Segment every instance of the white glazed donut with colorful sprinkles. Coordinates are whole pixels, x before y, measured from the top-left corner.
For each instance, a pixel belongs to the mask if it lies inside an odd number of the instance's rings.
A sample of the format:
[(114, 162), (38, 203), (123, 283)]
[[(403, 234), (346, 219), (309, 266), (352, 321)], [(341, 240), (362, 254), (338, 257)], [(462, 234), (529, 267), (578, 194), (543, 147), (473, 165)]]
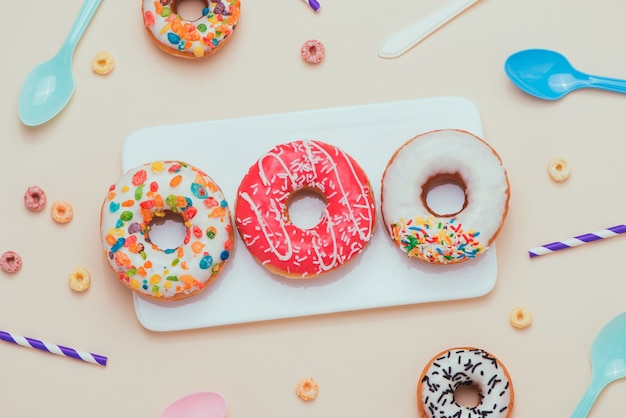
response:
[[(254, 258), (272, 272), (293, 279), (312, 278), (333, 270), (347, 263), (363, 250), (372, 237), (376, 222), (376, 209), (373, 193), (366, 174), (353, 158), (339, 148), (319, 141), (307, 140), (299, 140), (274, 147), (251, 166), (240, 184), (235, 209), (235, 222), (244, 243)], [(294, 194), (303, 189), (320, 195), (326, 203), (321, 219), (314, 227), (304, 229), (294, 225), (289, 218), (288, 205)]]
[(192, 21), (185, 19), (177, 13), (177, 6), (182, 0), (143, 0), (142, 12), (145, 26), (155, 43), (164, 51), (172, 55), (188, 58), (199, 58), (211, 55), (221, 48), (228, 40), (237, 26), (240, 13), (240, 0), (202, 0), (205, 6), (198, 18)]
[[(514, 403), (514, 390), (508, 371), (499, 359), (482, 349), (467, 347), (448, 349), (433, 357), (425, 367), (419, 381), (417, 388), (417, 395), (420, 418), (452, 418), (456, 417), (471, 418), (506, 418), (511, 415)], [(455, 398), (455, 393), (461, 386), (470, 386), (477, 390), (477, 405), (462, 405)]]
[[(220, 188), (207, 174), (195, 167), (180, 161), (158, 161), (138, 166), (130, 170), (111, 186), (102, 206), (101, 215), (101, 235), (105, 255), (120, 281), (129, 288), (145, 296), (165, 301), (181, 299), (197, 294), (215, 280), (229, 258), (233, 247), (234, 233), (229, 207)], [(185, 236), (182, 244), (176, 248), (160, 248), (150, 240), (150, 231), (154, 218), (169, 216), (178, 216), (185, 227)]]
[[(495, 240), (507, 215), (510, 192), (507, 174), (500, 158), (493, 148), (480, 138), (468, 132), (454, 129), (448, 129), (428, 132), (417, 136), (407, 142), (394, 153), (383, 175), (381, 196), (382, 216), (387, 230), (394, 243), (410, 257), (414, 257), (435, 264), (449, 264), (467, 261), (484, 253)], [(427, 204), (427, 196), (432, 189), (443, 184), (454, 184), (464, 191), (465, 201), (458, 212), (449, 214), (438, 214)]]

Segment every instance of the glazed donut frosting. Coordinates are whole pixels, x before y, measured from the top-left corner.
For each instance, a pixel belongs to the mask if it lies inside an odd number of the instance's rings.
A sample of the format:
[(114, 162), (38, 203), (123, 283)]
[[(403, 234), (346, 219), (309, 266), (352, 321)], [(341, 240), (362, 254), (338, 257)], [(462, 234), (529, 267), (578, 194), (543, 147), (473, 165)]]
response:
[[(336, 147), (319, 141), (299, 140), (277, 146), (261, 157), (249, 170), (239, 186), (235, 212), (236, 225), (245, 244), (255, 259), (270, 269), (288, 277), (299, 278), (314, 277), (339, 267), (361, 252), (372, 237), (376, 220), (376, 208), (369, 181), (365, 173), (352, 157)], [(308, 229), (301, 229), (291, 222), (288, 215), (289, 199), (299, 190), (311, 190), (322, 195), (327, 204), (321, 219), (317, 225)]]
[[(474, 258), (485, 252), (498, 234), (508, 211), (509, 187), (506, 171), (497, 153), (482, 140), (468, 132), (457, 130), (439, 130), (417, 136), (403, 145), (392, 157), (383, 175), (381, 196), (382, 214), (388, 233), (397, 246), (408, 255), (431, 263), (444, 264), (459, 262)], [(438, 182), (458, 184), (464, 190), (465, 202), (461, 210), (454, 214), (437, 214), (427, 205), (426, 198), (429, 186)]]
[[(220, 188), (207, 174), (195, 167), (180, 161), (157, 161), (133, 168), (121, 177), (116, 184), (111, 186), (102, 206), (101, 215), (101, 236), (106, 258), (119, 279), (123, 284), (145, 296), (166, 300), (180, 299), (197, 293), (202, 290), (216, 278), (229, 258), (233, 245), (234, 231), (231, 221), (229, 207)], [(185, 227), (184, 241), (177, 248), (160, 248), (150, 240), (150, 231), (153, 220), (169, 215), (179, 216)]]
[[(454, 348), (443, 352), (433, 358), (425, 368), (418, 384), (417, 394), (421, 418), (452, 418), (456, 417), (471, 418), (506, 418), (512, 413), (514, 396), (513, 387), (508, 372), (502, 363), (495, 357), (484, 350), (476, 348)], [(455, 399), (455, 391), (463, 385), (475, 386), (478, 391), (478, 404), (474, 406), (465, 406), (458, 403)]]
[(204, 0), (206, 7), (202, 8), (202, 16), (193, 21), (184, 20), (176, 11), (176, 4), (183, 0), (143, 0), (143, 16), (145, 26), (162, 48), (187, 54), (191, 57), (199, 58), (211, 54), (225, 42), (233, 32), (238, 22), (240, 11), (240, 0)]

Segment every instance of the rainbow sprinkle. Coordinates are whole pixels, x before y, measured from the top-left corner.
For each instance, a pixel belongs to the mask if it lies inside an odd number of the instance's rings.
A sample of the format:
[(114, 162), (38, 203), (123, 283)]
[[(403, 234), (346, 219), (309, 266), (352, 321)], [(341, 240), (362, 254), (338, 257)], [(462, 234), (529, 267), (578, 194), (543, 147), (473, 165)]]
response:
[(427, 218), (419, 217), (407, 220), (401, 218), (399, 222), (392, 222), (390, 226), (392, 238), (398, 246), (402, 250), (410, 257), (416, 257), (429, 262), (445, 264), (461, 261), (475, 257), (484, 251), (484, 245), (476, 238), (481, 234), (477, 231), (471, 230), (464, 230), (462, 224), (456, 222), (455, 218), (451, 218), (446, 221), (431, 216)]

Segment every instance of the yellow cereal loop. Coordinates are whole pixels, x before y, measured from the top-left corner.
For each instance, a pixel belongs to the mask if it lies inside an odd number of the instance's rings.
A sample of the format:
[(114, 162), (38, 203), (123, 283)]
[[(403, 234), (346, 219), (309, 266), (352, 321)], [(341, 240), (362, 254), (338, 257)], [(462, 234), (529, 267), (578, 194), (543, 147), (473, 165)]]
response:
[(556, 182), (563, 182), (568, 178), (570, 174), (570, 170), (569, 165), (565, 159), (555, 158), (550, 161), (548, 165), (548, 172), (551, 179)]
[(109, 73), (113, 70), (115, 63), (113, 57), (109, 52), (105, 51), (99, 51), (92, 60), (92, 69), (96, 74), (105, 75)]
[(162, 172), (165, 170), (165, 166), (164, 162), (160, 161), (156, 161), (158, 162), (153, 162), (151, 166), (151, 171), (155, 174), (157, 174)]
[(532, 321), (532, 316), (529, 310), (525, 307), (520, 306), (512, 310), (509, 316), (509, 320), (512, 326), (516, 328), (525, 328), (531, 325)]
[(200, 46), (198, 46), (193, 49), (194, 56), (198, 57), (199, 58), (203, 56), (204, 56), (204, 49)]
[(87, 290), (90, 286), (91, 277), (89, 272), (86, 268), (82, 267), (77, 267), (70, 275), (68, 281), (69, 286), (73, 291), (80, 292)]

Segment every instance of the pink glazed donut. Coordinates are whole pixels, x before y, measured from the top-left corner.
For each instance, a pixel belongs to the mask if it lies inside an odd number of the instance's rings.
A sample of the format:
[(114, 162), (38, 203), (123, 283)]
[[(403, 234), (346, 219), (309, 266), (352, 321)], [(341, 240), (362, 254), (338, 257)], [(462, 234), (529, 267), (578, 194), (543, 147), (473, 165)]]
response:
[[(373, 193), (366, 174), (353, 158), (335, 146), (312, 140), (299, 140), (277, 146), (261, 157), (249, 170), (239, 186), (235, 209), (235, 221), (242, 240), (254, 258), (272, 272), (290, 278), (313, 278), (342, 266), (362, 251), (372, 237), (376, 222), (376, 209)], [(293, 224), (289, 218), (288, 205), (294, 194), (303, 190), (319, 194), (327, 204), (319, 223), (312, 228), (302, 229)]]

